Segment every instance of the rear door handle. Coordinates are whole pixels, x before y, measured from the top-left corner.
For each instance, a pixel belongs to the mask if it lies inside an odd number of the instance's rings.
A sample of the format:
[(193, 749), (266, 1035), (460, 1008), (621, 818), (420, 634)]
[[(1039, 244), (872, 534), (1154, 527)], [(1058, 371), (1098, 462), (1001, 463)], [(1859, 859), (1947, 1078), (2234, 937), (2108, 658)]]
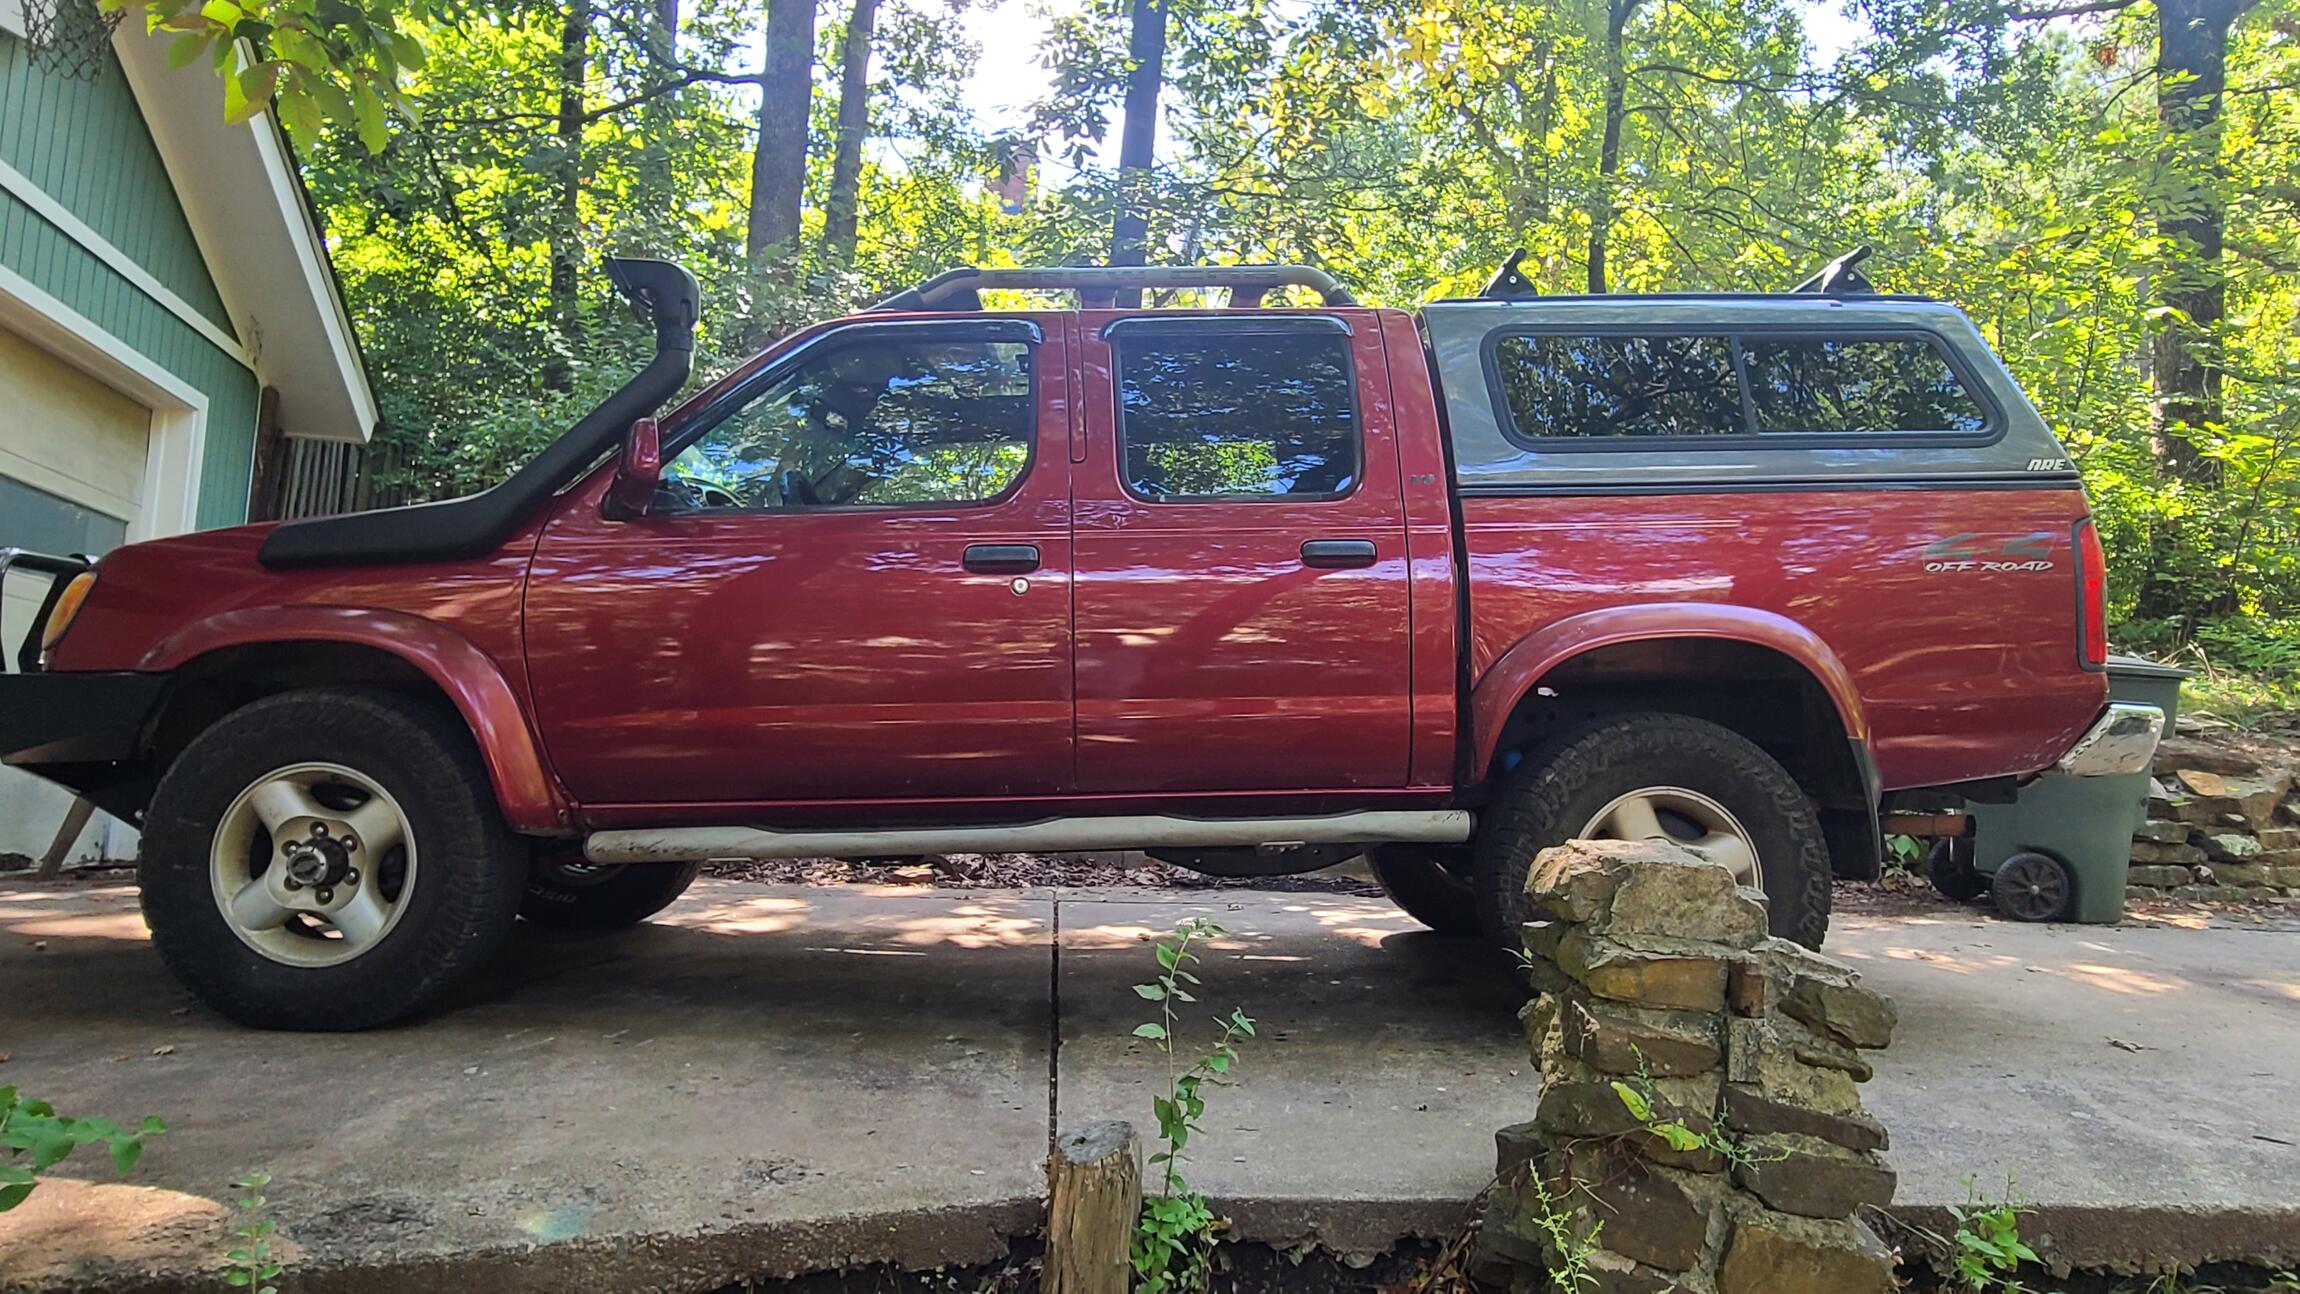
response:
[(1041, 564), (1040, 549), (1034, 544), (974, 544), (965, 548), (961, 562), (967, 571), (989, 574), (1022, 574), (1037, 570)]
[(1375, 543), (1364, 540), (1313, 540), (1302, 543), (1300, 551), (1302, 561), (1305, 566), (1324, 568), (1361, 568), (1373, 565), (1377, 556)]

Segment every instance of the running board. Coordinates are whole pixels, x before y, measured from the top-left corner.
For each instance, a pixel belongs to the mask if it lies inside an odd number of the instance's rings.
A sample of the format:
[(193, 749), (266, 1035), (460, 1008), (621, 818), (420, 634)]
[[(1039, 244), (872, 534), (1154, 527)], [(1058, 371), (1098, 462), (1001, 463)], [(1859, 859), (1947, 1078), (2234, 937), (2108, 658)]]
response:
[(1036, 853), (1188, 847), (1206, 848), (1304, 844), (1459, 843), (1470, 838), (1475, 820), (1466, 809), (1422, 811), (1372, 811), (1305, 817), (1206, 819), (1153, 815), (1057, 818), (1024, 824), (841, 830), (784, 831), (744, 827), (712, 827), (610, 830), (591, 834), (584, 843), (585, 858), (599, 864), (747, 859), (896, 857), (948, 853)]

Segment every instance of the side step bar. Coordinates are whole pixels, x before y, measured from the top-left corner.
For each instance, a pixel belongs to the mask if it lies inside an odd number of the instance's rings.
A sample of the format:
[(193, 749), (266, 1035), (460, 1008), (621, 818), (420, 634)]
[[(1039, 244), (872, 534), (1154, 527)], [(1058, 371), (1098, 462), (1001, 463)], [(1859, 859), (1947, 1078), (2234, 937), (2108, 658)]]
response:
[(1027, 824), (786, 831), (744, 827), (632, 829), (595, 832), (584, 841), (585, 858), (599, 864), (741, 859), (851, 858), (950, 853), (1018, 853), (1192, 847), (1205, 848), (1277, 845), (1414, 842), (1459, 843), (1471, 837), (1475, 818), (1465, 809), (1422, 811), (1369, 811), (1321, 816), (1224, 819), (1203, 819), (1155, 815), (1055, 818)]

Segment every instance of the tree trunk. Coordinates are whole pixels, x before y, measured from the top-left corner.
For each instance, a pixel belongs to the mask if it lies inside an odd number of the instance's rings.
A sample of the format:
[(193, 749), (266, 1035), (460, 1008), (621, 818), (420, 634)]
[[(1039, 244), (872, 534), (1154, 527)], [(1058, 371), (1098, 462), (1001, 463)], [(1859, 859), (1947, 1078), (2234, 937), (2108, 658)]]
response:
[(565, 390), (573, 380), (565, 354), (571, 350), (576, 327), (580, 270), (580, 200), (588, 39), (593, 15), (589, 0), (571, 0), (563, 21), (555, 136), (559, 152), (555, 212), (549, 254), (549, 298), (562, 343), (561, 353), (547, 362), (542, 377), (547, 390)]
[(769, 0), (766, 39), (745, 251), (755, 264), (771, 248), (789, 249), (797, 242), (804, 189), (813, 72), (815, 0)]
[(826, 207), (825, 243), (838, 264), (851, 263), (856, 247), (862, 146), (869, 133), (868, 72), (878, 0), (854, 0), (842, 52), (841, 87), (829, 200)]
[[(1145, 265), (1147, 260), (1148, 210), (1154, 191), (1152, 172), (1166, 40), (1167, 11), (1163, 0), (1132, 0), (1129, 70), (1125, 92), (1112, 248), (1111, 265)], [(1141, 295), (1137, 290), (1120, 293), (1118, 303), (1125, 308), (1139, 307)]]
[(1609, 0), (1606, 7), (1607, 27), (1604, 45), (1605, 69), (1605, 92), (1598, 171), (1591, 196), (1586, 289), (1595, 295), (1607, 292), (1607, 258), (1613, 212), (1613, 185), (1619, 169), (1622, 131), (1625, 117), (1626, 71), (1623, 48), (1625, 27), (1642, 0)]
[[(2154, 215), (2169, 252), (2154, 279), (2160, 303), (2174, 311), (2150, 345), (2149, 368), (2156, 395), (2153, 448), (2161, 476), (2213, 489), (2222, 482), (2222, 463), (2204, 452), (2209, 426), (2223, 419), (2223, 376), (2217, 336), (2225, 311), (2225, 281), (2222, 265), (2226, 195), (2221, 154), (2229, 29), (2251, 0), (2160, 0), (2158, 111), (2162, 133)], [(2170, 530), (2155, 541), (2169, 549), (2140, 593), (2135, 614), (2145, 617), (2177, 616), (2186, 621), (2227, 606), (2203, 604), (2210, 572), (2195, 570), (2179, 553), (2188, 546)]]
[(1046, 1252), (1041, 1286), (1045, 1294), (1127, 1294), (1132, 1283), (1129, 1248), (1141, 1206), (1140, 1143), (1131, 1125), (1120, 1120), (1093, 1124), (1061, 1138), (1048, 1161), (1049, 1197)]
[(2152, 365), (2157, 397), (2157, 447), (2162, 468), (2176, 479), (2217, 485), (2221, 464), (2201, 454), (2195, 438), (2221, 416), (2222, 372), (2212, 344), (2226, 308), (2222, 268), (2225, 198), (2220, 153), (2228, 30), (2243, 6), (2240, 0), (2160, 0), (2159, 117), (2163, 132), (2157, 224), (2173, 255), (2160, 278), (2161, 302), (2187, 317), (2169, 322), (2152, 343)]

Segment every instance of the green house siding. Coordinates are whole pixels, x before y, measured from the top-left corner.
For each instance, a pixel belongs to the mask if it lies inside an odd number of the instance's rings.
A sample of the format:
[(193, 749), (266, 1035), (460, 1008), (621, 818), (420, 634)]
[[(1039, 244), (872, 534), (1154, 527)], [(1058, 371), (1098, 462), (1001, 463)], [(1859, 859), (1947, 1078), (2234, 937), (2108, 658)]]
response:
[[(171, 291), (229, 332), (230, 324), (126, 81), (113, 60), (91, 83), (45, 75), (26, 66), (20, 41), (0, 33), (0, 158), (136, 262)], [(260, 387), (254, 373), (62, 230), (7, 192), (0, 190), (0, 263), (208, 397), (197, 515), (202, 527), (238, 524), (246, 519)]]
[(0, 33), (0, 160), (19, 172), (199, 312), (229, 332), (233, 329), (124, 75), (108, 53), (102, 71), (88, 82), (43, 73), (28, 66), (22, 41)]

